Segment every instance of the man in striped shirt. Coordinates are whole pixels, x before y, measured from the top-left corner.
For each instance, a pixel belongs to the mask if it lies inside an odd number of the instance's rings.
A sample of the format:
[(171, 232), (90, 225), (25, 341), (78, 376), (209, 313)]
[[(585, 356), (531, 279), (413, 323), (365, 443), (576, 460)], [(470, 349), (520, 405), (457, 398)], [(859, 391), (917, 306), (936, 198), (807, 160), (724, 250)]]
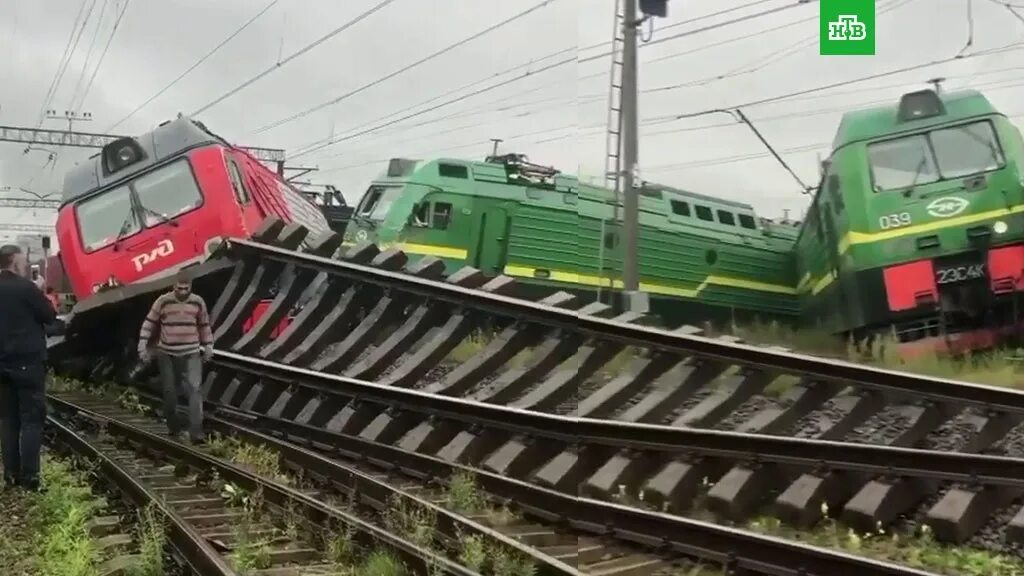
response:
[(191, 292), (191, 280), (182, 272), (177, 276), (173, 291), (159, 297), (154, 303), (142, 324), (138, 348), (139, 357), (144, 363), (149, 360), (148, 344), (155, 331), (159, 331), (157, 362), (160, 370), (164, 402), (164, 411), (170, 434), (176, 438), (180, 431), (176, 415), (177, 399), (177, 390), (179, 386), (185, 390), (189, 407), (189, 434), (193, 443), (203, 443), (202, 423), (201, 358), (207, 360), (211, 357), (213, 339), (208, 311), (204, 299)]

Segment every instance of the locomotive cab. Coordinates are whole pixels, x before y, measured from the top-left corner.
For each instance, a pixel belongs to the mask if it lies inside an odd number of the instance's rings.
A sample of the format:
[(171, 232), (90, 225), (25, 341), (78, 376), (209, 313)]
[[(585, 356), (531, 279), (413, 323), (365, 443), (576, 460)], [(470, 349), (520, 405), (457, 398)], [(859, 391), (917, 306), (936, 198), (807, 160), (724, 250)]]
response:
[(443, 260), (450, 271), (465, 264), (469, 251), (469, 216), (472, 212), (473, 197), (447, 183), (450, 178), (466, 178), (469, 170), (466, 166), (453, 163), (423, 163), (417, 160), (391, 159), (386, 173), (371, 183), (353, 213), (345, 235), (346, 244), (372, 242), (384, 247), (396, 246), (411, 255), (438, 257)]
[(330, 229), (321, 211), (244, 151), (231, 146), (189, 118), (179, 117), (140, 137), (119, 138), (104, 147), (101, 152), (71, 170), (65, 178), (57, 224), (57, 231), (67, 274), (76, 296), (81, 300), (106, 288), (165, 278), (181, 268), (205, 261), (219, 241), (225, 237), (248, 238), (269, 215), (305, 225), (315, 235)]
[(942, 94), (927, 90), (905, 94), (897, 104), (844, 114), (808, 223), (824, 229), (822, 234), (806, 229), (799, 243), (805, 276), (821, 278), (818, 292), (808, 297), (808, 321), (821, 320), (823, 311), (839, 311), (829, 324), (841, 332), (863, 333), (893, 328), (902, 341), (936, 337), (948, 342), (956, 334), (986, 329), (1006, 318), (1016, 322), (1017, 292), (1024, 290), (1024, 197), (1020, 163), (1024, 158), (1024, 146), (1018, 129), (981, 94), (972, 90)]

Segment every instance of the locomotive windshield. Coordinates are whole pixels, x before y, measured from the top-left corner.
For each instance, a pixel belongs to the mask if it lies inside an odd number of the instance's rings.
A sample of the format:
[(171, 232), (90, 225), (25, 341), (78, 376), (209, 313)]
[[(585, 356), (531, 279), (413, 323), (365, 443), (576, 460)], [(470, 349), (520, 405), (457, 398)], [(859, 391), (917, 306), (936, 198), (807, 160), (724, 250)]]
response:
[(895, 190), (950, 179), (954, 179), (997, 169), (1004, 165), (1004, 159), (991, 123), (985, 120), (972, 123), (934, 130), (930, 132), (870, 144), (867, 149), (875, 191)]
[(162, 224), (198, 207), (202, 202), (202, 196), (187, 160), (182, 159), (139, 177), (128, 184), (103, 192), (80, 203), (76, 210), (83, 243), (86, 251), (97, 250), (138, 233), (143, 227), (150, 228)]
[(357, 217), (363, 218), (379, 222), (384, 220), (390, 208), (401, 192), (402, 188), (398, 187), (371, 186), (364, 196), (356, 213)]

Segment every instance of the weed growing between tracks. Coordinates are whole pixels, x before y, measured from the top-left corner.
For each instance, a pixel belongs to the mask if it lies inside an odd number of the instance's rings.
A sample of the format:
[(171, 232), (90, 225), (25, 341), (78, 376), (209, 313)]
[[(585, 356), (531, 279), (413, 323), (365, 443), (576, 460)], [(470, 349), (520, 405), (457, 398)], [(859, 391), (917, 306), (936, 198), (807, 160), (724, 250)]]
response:
[(87, 471), (49, 455), (44, 455), (42, 462), (42, 481), (46, 491), (38, 494), (31, 494), (17, 489), (4, 491), (0, 497), (0, 509), (5, 521), (0, 524), (0, 568), (6, 575), (71, 576), (93, 576), (99, 574), (100, 555), (89, 529), (89, 523), (103, 504), (91, 491)]

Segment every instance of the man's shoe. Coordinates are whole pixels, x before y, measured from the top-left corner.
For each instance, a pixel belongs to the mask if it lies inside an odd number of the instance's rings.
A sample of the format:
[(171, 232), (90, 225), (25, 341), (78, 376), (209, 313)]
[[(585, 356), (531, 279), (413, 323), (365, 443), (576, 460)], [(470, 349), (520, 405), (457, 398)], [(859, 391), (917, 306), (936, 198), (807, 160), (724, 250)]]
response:
[(32, 493), (39, 493), (43, 491), (43, 490), (38, 479), (30, 479), (26, 480), (22, 479), (18, 484), (25, 490)]
[(204, 437), (201, 437), (197, 438), (190, 438), (190, 441), (193, 446), (203, 446), (207, 444), (207, 439)]

